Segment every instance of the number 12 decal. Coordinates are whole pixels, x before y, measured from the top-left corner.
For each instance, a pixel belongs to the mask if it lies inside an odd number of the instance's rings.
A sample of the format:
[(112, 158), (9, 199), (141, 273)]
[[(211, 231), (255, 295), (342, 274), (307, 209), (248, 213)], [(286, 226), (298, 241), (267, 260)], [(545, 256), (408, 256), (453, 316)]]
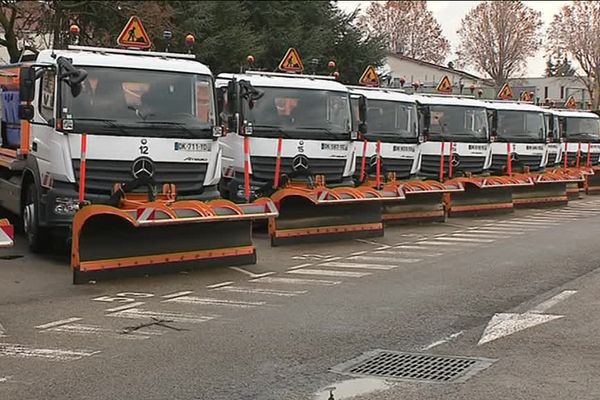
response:
[(147, 139), (141, 139), (141, 146), (139, 147), (140, 153), (140, 154), (145, 155), (147, 155), (149, 149), (147, 145)]

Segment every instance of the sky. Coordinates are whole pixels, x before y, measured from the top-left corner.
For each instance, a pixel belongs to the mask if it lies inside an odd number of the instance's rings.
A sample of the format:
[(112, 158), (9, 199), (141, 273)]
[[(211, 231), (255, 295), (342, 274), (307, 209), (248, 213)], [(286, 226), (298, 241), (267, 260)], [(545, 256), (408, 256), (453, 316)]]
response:
[[(453, 52), (458, 46), (459, 42), (457, 33), (462, 19), (469, 11), (479, 3), (479, 1), (428, 1), (428, 7), (442, 27), (443, 33), (450, 43)], [(558, 13), (561, 7), (570, 1), (524, 1), (526, 5), (542, 13), (541, 15), (544, 25), (544, 32), (552, 21), (554, 14)], [(523, 75), (529, 77), (543, 76), (547, 60), (545, 48), (541, 48), (535, 56), (528, 59), (527, 68)], [(359, 6), (362, 12), (366, 9), (371, 1), (338, 1), (339, 7), (346, 11), (353, 11)], [(468, 71), (480, 75), (482, 74), (469, 68), (464, 68)]]

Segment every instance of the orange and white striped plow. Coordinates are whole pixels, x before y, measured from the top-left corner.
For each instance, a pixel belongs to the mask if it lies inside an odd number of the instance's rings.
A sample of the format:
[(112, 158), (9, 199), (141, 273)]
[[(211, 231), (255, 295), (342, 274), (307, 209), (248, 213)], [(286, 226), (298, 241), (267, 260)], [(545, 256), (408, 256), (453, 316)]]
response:
[(513, 175), (525, 179), (530, 179), (533, 185), (525, 188), (516, 188), (513, 191), (513, 201), (516, 208), (531, 208), (544, 207), (563, 206), (567, 204), (570, 198), (577, 198), (579, 194), (579, 190), (578, 185), (584, 183), (585, 179), (585, 175), (592, 172), (584, 168), (558, 168), (540, 173), (525, 173)]
[(320, 184), (313, 188), (299, 182), (289, 184), (273, 193), (270, 197), (274, 202), (279, 212), (279, 217), (269, 218), (269, 233), (272, 246), (311, 241), (334, 240), (383, 236), (383, 224), (381, 214), (381, 202), (403, 196), (402, 192), (388, 188), (384, 190), (376, 190), (368, 186), (327, 188)]
[(449, 217), (472, 216), (507, 213), (513, 212), (514, 209), (512, 196), (512, 192), (515, 188), (532, 186), (533, 184), (530, 179), (512, 176), (491, 176), (487, 177), (469, 177), (453, 178), (446, 182), (460, 185), (465, 189), (461, 192), (450, 194), (448, 201)]
[(0, 219), (0, 248), (8, 248), (13, 246), (14, 240), (14, 229), (7, 219)]
[(236, 204), (227, 200), (216, 200), (205, 202), (194, 200), (163, 200), (149, 201), (124, 199), (119, 207), (96, 204), (83, 206), (75, 215), (73, 221), (71, 260), (74, 283), (86, 282), (91, 278), (107, 275), (112, 271), (148, 272), (155, 269), (160, 271), (193, 267), (200, 265), (235, 265), (252, 264), (256, 262), (256, 251), (251, 237), (252, 221), (277, 217), (277, 211), (272, 201), (263, 197), (249, 204)]
[(585, 174), (584, 178), (584, 182), (583, 186), (586, 194), (591, 195), (595, 195), (600, 194), (600, 166), (589, 167), (589, 173)]

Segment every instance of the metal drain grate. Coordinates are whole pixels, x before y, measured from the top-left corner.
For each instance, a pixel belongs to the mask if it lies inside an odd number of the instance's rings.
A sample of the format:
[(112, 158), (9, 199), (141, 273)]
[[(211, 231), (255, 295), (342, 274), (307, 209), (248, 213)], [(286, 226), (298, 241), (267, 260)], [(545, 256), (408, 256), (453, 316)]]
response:
[(496, 360), (481, 358), (446, 356), (418, 353), (414, 353), (380, 350), (374, 350), (333, 368), (333, 372), (356, 376), (378, 377), (388, 379), (404, 380), (440, 383), (463, 382), (475, 374), (491, 365)]

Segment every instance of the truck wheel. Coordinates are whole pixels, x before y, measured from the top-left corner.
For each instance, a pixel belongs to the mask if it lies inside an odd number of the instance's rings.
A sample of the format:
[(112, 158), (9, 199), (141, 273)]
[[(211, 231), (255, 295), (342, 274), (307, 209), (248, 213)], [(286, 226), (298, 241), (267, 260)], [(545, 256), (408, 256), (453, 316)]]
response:
[(34, 253), (39, 253), (48, 249), (51, 244), (51, 238), (47, 229), (40, 227), (39, 222), (39, 207), (37, 191), (35, 184), (30, 184), (27, 188), (24, 207), (22, 213), (22, 223), (24, 232), (27, 238), (30, 250)]

